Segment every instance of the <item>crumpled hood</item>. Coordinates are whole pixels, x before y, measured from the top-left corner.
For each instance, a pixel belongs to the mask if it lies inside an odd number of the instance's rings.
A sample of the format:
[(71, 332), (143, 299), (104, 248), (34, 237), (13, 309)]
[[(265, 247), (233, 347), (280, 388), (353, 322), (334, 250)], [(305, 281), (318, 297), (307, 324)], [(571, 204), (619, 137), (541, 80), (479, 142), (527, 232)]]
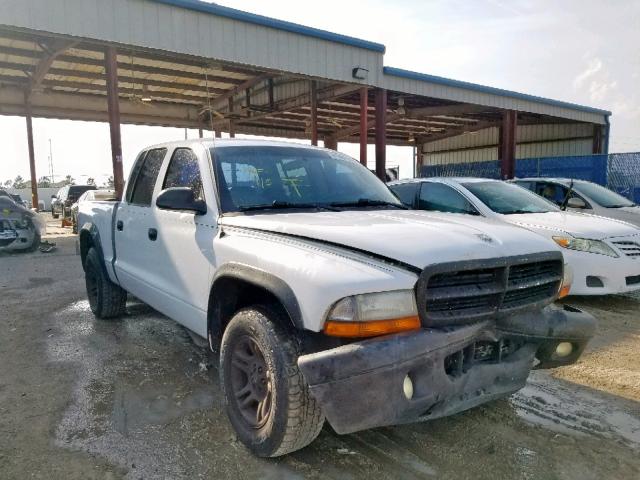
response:
[(592, 215), (570, 212), (549, 212), (543, 213), (504, 215), (502, 217), (505, 221), (533, 230), (549, 234), (566, 233), (575, 237), (599, 240), (607, 238), (629, 236), (640, 234), (640, 229), (618, 220)]
[(421, 268), (430, 264), (521, 255), (558, 250), (553, 242), (529, 231), (509, 225), (500, 221), (466, 215), (453, 215), (422, 211), (398, 210), (350, 210), (337, 212), (260, 213), (247, 215), (223, 216), (219, 221), (222, 226), (235, 226), (292, 235), (330, 242), (362, 250)]

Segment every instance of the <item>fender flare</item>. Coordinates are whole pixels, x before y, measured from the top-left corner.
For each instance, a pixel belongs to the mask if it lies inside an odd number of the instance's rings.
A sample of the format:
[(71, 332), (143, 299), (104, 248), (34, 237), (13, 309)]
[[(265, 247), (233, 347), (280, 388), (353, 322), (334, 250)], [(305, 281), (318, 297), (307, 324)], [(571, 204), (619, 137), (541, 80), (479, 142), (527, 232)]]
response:
[(78, 235), (80, 243), (80, 249), (81, 263), (84, 271), (84, 261), (89, 249), (88, 242), (82, 240), (88, 236), (91, 240), (90, 245), (97, 250), (100, 260), (101, 265), (107, 278), (109, 277), (106, 267), (104, 257), (99, 230), (96, 225), (90, 222), (86, 222), (79, 231)]
[(304, 324), (300, 307), (297, 298), (289, 285), (282, 279), (270, 273), (248, 265), (234, 262), (230, 262), (219, 267), (214, 275), (210, 291), (213, 293), (216, 287), (217, 282), (222, 279), (229, 278), (243, 281), (266, 290), (275, 296), (283, 306), (292, 322), (294, 327), (300, 330), (304, 330)]

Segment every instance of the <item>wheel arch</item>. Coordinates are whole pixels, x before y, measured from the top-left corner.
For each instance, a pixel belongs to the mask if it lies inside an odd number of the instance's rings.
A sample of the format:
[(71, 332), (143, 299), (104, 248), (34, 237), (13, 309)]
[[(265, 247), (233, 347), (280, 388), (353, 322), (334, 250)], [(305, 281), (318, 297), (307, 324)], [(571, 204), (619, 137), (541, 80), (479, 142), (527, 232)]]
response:
[(221, 339), (223, 332), (234, 313), (243, 307), (262, 303), (277, 302), (290, 321), (293, 327), (300, 330), (304, 329), (302, 314), (296, 297), (290, 286), (282, 279), (268, 272), (247, 265), (236, 263), (229, 263), (220, 267), (215, 274), (209, 296), (207, 315), (207, 329), (211, 347), (214, 339)]
[(104, 256), (99, 232), (94, 223), (85, 223), (79, 231), (79, 239), (81, 263), (84, 270), (85, 260), (88, 252), (91, 247), (95, 248), (99, 256), (102, 268), (106, 270), (104, 260)]

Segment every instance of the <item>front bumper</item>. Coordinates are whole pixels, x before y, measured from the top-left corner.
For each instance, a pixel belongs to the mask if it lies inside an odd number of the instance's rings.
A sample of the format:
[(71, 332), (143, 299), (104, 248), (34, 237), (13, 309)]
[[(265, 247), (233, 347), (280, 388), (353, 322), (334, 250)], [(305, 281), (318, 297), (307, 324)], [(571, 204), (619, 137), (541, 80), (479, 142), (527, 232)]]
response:
[[(640, 258), (629, 257), (623, 254), (618, 258), (583, 252), (568, 250), (562, 250), (566, 261), (571, 267), (574, 275), (570, 295), (597, 295), (618, 294), (632, 292), (640, 289), (640, 283), (636, 280), (640, 275)], [(587, 277), (593, 277), (588, 284)], [(599, 284), (595, 279), (599, 280)]]
[[(574, 363), (595, 331), (596, 322), (592, 316), (570, 307), (549, 306), (542, 311), (525, 313), (504, 319), (448, 329), (425, 329), (414, 332), (375, 338), (299, 357), (298, 364), (313, 394), (336, 432), (343, 434), (381, 426), (428, 420), (453, 414), (510, 394), (523, 387), (537, 355), (541, 369)], [(560, 341), (570, 341), (574, 347), (573, 354), (561, 359), (554, 358), (551, 353)], [(403, 384), (407, 374), (413, 383), (413, 395), (410, 400), (404, 395)]]

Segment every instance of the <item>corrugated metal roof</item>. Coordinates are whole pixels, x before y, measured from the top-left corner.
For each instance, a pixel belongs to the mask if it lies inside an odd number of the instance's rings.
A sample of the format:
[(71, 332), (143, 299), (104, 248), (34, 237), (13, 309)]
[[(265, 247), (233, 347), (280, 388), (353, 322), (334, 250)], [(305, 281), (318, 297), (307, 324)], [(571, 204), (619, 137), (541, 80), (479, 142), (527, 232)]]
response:
[(504, 89), (457, 80), (391, 67), (384, 66), (383, 69), (383, 74), (443, 85), (466, 89), (474, 91), (540, 103), (566, 108), (574, 109), (603, 115), (611, 115), (610, 111), (553, 99), (512, 91)]
[(378, 52), (384, 53), (386, 48), (384, 45), (377, 43), (324, 30), (247, 12), (240, 10), (198, 0), (151, 0), (155, 2), (161, 3), (232, 19), (272, 28), (311, 37), (366, 49)]

